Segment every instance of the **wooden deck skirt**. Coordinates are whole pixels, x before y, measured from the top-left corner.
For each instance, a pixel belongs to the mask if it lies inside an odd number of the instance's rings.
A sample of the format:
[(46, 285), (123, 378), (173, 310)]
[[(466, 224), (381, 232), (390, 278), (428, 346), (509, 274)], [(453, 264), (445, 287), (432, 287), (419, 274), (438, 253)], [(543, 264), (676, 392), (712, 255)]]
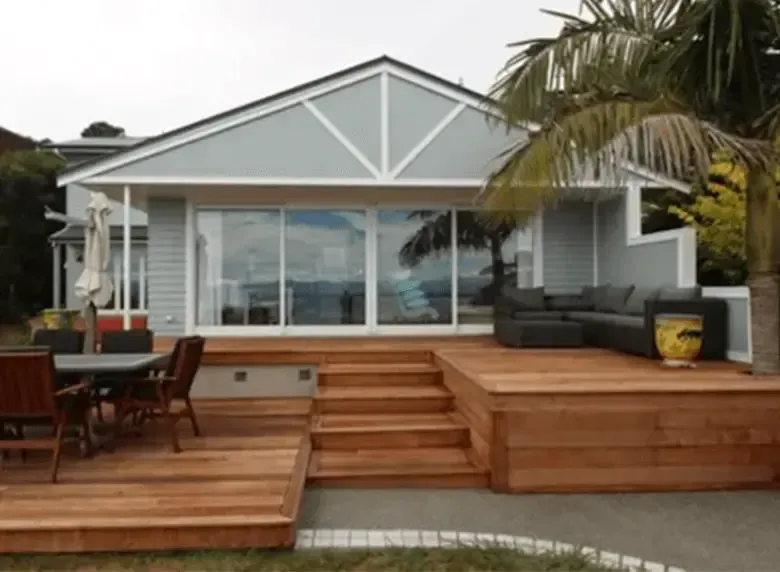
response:
[(443, 370), (445, 385), (455, 394), (459, 412), (468, 420), (475, 448), (491, 469), (491, 487), (498, 492), (595, 492), (775, 488), (780, 466), (780, 378), (753, 378), (734, 364), (702, 362), (696, 370), (664, 369), (656, 362), (603, 350), (511, 350), (494, 349), (436, 351), (436, 363)]

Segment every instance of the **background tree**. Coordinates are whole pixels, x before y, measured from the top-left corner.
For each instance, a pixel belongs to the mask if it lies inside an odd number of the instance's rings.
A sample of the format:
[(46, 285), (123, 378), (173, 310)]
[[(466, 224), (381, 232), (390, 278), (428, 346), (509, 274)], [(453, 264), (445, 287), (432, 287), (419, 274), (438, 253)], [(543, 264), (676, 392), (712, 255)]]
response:
[(780, 373), (780, 289), (777, 272), (777, 196), (773, 175), (776, 153), (773, 143), (779, 122), (780, 101), (780, 25), (777, 0), (582, 0), (583, 15), (560, 15), (565, 25), (558, 36), (513, 44), (517, 50), (490, 95), (509, 126), (536, 124), (540, 127), (507, 154), (503, 166), (494, 174), (482, 197), (487, 208), (503, 211), (515, 208), (534, 209), (555, 198), (555, 189), (572, 179), (580, 165), (590, 164), (603, 179), (618, 179), (622, 162), (631, 161), (674, 178), (688, 181), (707, 174), (711, 154), (718, 149), (731, 153), (747, 170), (746, 213), (746, 255), (749, 268), (752, 312), (753, 374)]
[(82, 131), (80, 135), (85, 138), (88, 137), (101, 137), (105, 138), (118, 137), (124, 137), (126, 133), (124, 128), (116, 126), (104, 121), (97, 121), (92, 123), (84, 129)]
[(24, 315), (33, 314), (51, 305), (52, 283), (52, 250), (48, 240), (48, 235), (58, 229), (58, 224), (46, 221), (44, 217), (44, 205), (59, 211), (64, 210), (64, 194), (56, 188), (56, 174), (63, 166), (62, 160), (56, 155), (47, 151), (25, 150), (0, 153), (0, 323), (15, 323)]
[[(503, 245), (523, 223), (522, 219), (505, 217), (497, 222), (487, 220), (474, 211), (456, 210), (456, 241), (459, 251), (486, 251), (490, 253), (492, 280), (486, 291), (481, 293), (482, 302), (491, 305), (496, 294), (504, 284), (508, 269), (503, 257)], [(423, 220), (422, 225), (403, 245), (399, 253), (399, 262), (406, 267), (414, 267), (421, 263), (423, 259), (436, 256), (452, 250), (452, 211), (443, 212), (417, 211), (409, 216)]]

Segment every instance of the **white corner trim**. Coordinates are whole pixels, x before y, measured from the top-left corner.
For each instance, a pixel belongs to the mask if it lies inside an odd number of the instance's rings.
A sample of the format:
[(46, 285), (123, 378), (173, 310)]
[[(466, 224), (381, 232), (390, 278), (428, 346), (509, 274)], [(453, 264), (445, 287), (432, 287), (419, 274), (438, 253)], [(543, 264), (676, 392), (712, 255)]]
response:
[(696, 234), (694, 229), (686, 227), (643, 235), (641, 226), (642, 220), (641, 187), (637, 182), (633, 182), (628, 185), (625, 195), (626, 199), (625, 210), (626, 241), (628, 246), (658, 243), (670, 241), (676, 241), (677, 247), (677, 286), (682, 287), (696, 286), (697, 280), (697, 261)]
[(751, 353), (749, 352), (727, 350), (727, 358), (729, 361), (743, 363), (752, 363)]
[(703, 287), (702, 294), (705, 297), (709, 297), (727, 299), (741, 299), (748, 300), (750, 295), (748, 286), (724, 286), (720, 287)]
[(390, 96), (389, 91), (389, 77), (387, 71), (382, 71), (380, 75), (380, 151), (381, 155), (380, 166), (380, 172), (383, 179), (389, 178), (390, 168), (390, 121), (389, 100)]
[(303, 102), (372, 78), (380, 73), (380, 67), (375, 67), (318, 87), (296, 93), (269, 104), (265, 104), (261, 101), (250, 109), (224, 118), (210, 121), (203, 125), (153, 143), (145, 144), (137, 150), (129, 150), (91, 165), (86, 165), (58, 178), (58, 185), (61, 186), (82, 181), (95, 176), (204, 138), (294, 106)]
[(96, 176), (86, 180), (81, 184), (94, 185), (165, 185), (185, 187), (204, 186), (212, 186), (255, 187), (259, 186), (274, 187), (389, 187), (414, 188), (466, 188), (481, 189), (485, 182), (481, 179), (410, 179), (382, 180), (374, 178), (305, 178), (283, 177), (194, 177), (172, 176)]
[(185, 208), (185, 287), (184, 291), (185, 297), (185, 335), (191, 335), (195, 333), (197, 280), (196, 267), (196, 241), (197, 235), (195, 211), (192, 201), (186, 199)]
[(296, 534), (295, 550), (320, 549), (364, 549), (413, 548), (448, 549), (463, 548), (503, 548), (531, 555), (540, 555), (551, 554), (557, 555), (580, 554), (594, 564), (611, 568), (618, 568), (627, 572), (687, 572), (681, 568), (628, 555), (605, 551), (594, 547), (578, 546), (563, 542), (532, 537), (504, 534), (405, 529), (391, 530), (373, 529), (369, 530), (357, 529), (300, 529)]
[(365, 156), (322, 112), (309, 100), (304, 100), (302, 104), (326, 129), (340, 144), (346, 148), (348, 152), (354, 156), (376, 179), (380, 179), (381, 175), (379, 169), (369, 160)]
[(543, 246), (544, 240), (544, 224), (543, 220), (544, 216), (544, 209), (540, 208), (535, 214), (532, 225), (532, 247), (533, 283), (534, 287), (544, 286), (544, 263), (543, 256), (544, 250)]
[(630, 162), (624, 162), (619, 165), (624, 171), (642, 178), (651, 183), (655, 183), (652, 186), (656, 188), (661, 188), (668, 187), (677, 190), (686, 194), (690, 194), (691, 190), (691, 186), (678, 180), (667, 177), (663, 175)]
[(599, 222), (598, 209), (598, 202), (594, 201), (592, 205), (593, 212), (592, 215), (592, 222), (593, 230), (592, 228), (593, 254), (593, 286), (599, 286), (599, 239), (598, 226)]
[(394, 168), (390, 176), (393, 180), (399, 177), (403, 172), (448, 126), (463, 112), (466, 107), (466, 103), (459, 103), (439, 122), (433, 128)]

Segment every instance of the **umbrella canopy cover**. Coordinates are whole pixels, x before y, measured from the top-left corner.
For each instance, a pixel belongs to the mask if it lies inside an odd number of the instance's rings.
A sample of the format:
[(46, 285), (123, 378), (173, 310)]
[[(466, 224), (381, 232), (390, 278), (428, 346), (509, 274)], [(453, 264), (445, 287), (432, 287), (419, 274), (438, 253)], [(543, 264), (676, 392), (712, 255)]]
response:
[(84, 270), (74, 286), (75, 294), (86, 303), (91, 303), (98, 307), (104, 307), (111, 299), (114, 289), (112, 281), (107, 272), (110, 261), (110, 230), (106, 220), (111, 211), (110, 203), (104, 193), (93, 192), (86, 209), (87, 223), (85, 230)]

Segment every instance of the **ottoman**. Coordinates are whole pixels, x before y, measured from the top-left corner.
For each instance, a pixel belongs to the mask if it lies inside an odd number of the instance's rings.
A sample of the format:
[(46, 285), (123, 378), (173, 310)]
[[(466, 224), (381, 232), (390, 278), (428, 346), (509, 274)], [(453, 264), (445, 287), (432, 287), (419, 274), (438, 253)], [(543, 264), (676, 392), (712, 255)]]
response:
[(508, 319), (500, 319), (495, 322), (494, 334), (498, 342), (507, 347), (547, 348), (579, 347), (583, 346), (583, 330), (581, 324), (573, 321), (551, 320), (527, 321)]

